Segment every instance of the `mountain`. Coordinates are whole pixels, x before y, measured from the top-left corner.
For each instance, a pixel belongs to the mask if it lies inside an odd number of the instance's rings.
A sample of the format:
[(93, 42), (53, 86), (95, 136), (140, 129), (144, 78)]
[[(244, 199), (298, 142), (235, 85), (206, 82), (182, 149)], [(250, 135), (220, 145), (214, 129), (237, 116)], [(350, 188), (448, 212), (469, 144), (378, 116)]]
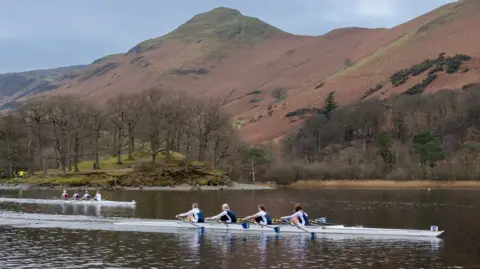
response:
[(61, 86), (63, 81), (69, 80), (80, 74), (81, 70), (85, 69), (88, 66), (76, 65), (78, 66), (73, 66), (51, 69), (28, 71), (29, 72), (14, 73), (0, 74), (0, 110), (8, 109), (16, 107), (18, 105), (15, 100), (53, 90)]
[[(199, 96), (224, 98), (226, 102), (225, 108), (230, 111), (242, 137), (248, 142), (257, 143), (279, 138), (298, 127), (306, 115), (290, 117), (285, 115), (297, 115), (299, 111), (314, 111), (321, 106), (326, 95), (334, 90), (338, 103), (344, 104), (370, 98), (385, 97), (395, 94), (408, 94), (429, 93), (443, 89), (458, 89), (469, 83), (479, 82), (480, 54), (480, 30), (480, 1), (464, 0), (448, 4), (403, 24), (390, 29), (347, 28), (334, 30), (322, 36), (300, 36), (286, 33), (255, 18), (248, 17), (233, 9), (219, 8), (197, 15), (167, 35), (142, 42), (124, 54), (110, 55), (94, 62), (74, 77), (62, 81), (57, 89), (39, 94), (43, 96), (63, 94), (70, 94), (100, 103), (119, 93), (131, 93), (157, 86), (167, 89), (182, 91)], [(283, 99), (277, 101), (272, 95), (273, 91), (286, 93)]]

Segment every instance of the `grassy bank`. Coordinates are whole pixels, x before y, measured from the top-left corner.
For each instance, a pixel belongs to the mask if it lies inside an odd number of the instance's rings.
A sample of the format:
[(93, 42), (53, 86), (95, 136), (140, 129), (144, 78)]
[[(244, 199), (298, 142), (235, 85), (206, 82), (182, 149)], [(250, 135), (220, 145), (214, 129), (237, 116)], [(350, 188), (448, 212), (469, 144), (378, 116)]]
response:
[(289, 185), (289, 187), (299, 189), (468, 189), (480, 189), (480, 181), (444, 181), (422, 180), (404, 181), (382, 180), (308, 180), (301, 180)]
[(9, 185), (21, 185), (33, 187), (44, 187), (57, 188), (64, 187), (68, 188), (75, 187), (109, 188), (118, 187), (131, 187), (135, 188), (152, 187), (163, 187), (167, 186), (171, 187), (182, 184), (194, 186), (216, 186), (228, 184), (229, 182), (222, 171), (212, 169), (207, 163), (195, 161), (190, 162), (189, 172), (184, 172), (184, 165), (183, 156), (174, 152), (171, 159), (167, 161), (165, 155), (159, 154), (157, 158), (156, 169), (151, 169), (150, 156), (145, 153), (135, 153), (132, 159), (128, 159), (128, 156), (121, 156), (122, 164), (117, 164), (117, 158), (107, 159), (100, 161), (100, 169), (93, 170), (93, 161), (86, 161), (78, 164), (80, 172), (69, 172), (64, 176), (60, 170), (52, 169), (48, 170), (48, 176), (44, 177), (41, 171), (23, 178), (16, 178), (0, 180), (0, 184)]

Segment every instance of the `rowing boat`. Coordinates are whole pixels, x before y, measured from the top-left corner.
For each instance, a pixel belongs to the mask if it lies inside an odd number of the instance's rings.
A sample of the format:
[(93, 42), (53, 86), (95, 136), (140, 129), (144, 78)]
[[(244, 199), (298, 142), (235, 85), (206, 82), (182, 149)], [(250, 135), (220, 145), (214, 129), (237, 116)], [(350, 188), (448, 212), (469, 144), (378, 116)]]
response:
[(213, 222), (201, 223), (195, 223), (195, 226), (190, 223), (182, 221), (164, 220), (158, 220), (160, 221), (143, 222), (139, 221), (125, 222), (117, 222), (113, 225), (138, 226), (146, 226), (164, 228), (193, 229), (197, 229), (202, 226), (204, 230), (222, 231), (262, 232), (275, 233), (273, 228), (278, 227), (280, 233), (290, 234), (295, 233), (328, 234), (364, 235), (402, 236), (423, 237), (437, 237), (445, 231), (439, 231), (435, 228), (428, 230), (395, 229), (375, 228), (367, 228), (360, 226), (328, 225), (324, 226), (320, 225), (300, 227), (293, 225), (270, 225), (269, 227), (253, 224), (246, 225), (244, 224), (234, 224)]
[(84, 205), (98, 205), (110, 207), (135, 207), (137, 202), (133, 201), (129, 202), (111, 201), (104, 200), (100, 201), (90, 200), (67, 200), (57, 199), (59, 200), (53, 199), (32, 199), (16, 198), (12, 198), (0, 197), (0, 203), (10, 203), (33, 204), (61, 204)]

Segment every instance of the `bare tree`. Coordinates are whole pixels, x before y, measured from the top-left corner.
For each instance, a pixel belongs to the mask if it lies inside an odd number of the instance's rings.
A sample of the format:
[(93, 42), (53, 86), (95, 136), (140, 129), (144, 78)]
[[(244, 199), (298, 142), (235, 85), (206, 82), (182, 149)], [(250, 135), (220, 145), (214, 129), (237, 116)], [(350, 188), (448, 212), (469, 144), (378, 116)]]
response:
[(124, 144), (123, 138), (125, 137), (123, 133), (125, 128), (127, 117), (127, 101), (129, 97), (122, 94), (112, 99), (108, 100), (107, 105), (107, 111), (108, 119), (113, 131), (113, 156), (117, 156), (117, 164), (122, 164), (121, 155)]
[(282, 100), (286, 97), (287, 93), (287, 90), (285, 88), (277, 87), (271, 93), (272, 97), (276, 99), (278, 101)]
[(128, 141), (128, 159), (130, 160), (134, 159), (132, 155), (135, 150), (135, 136), (134, 134), (135, 128), (139, 121), (142, 115), (142, 96), (138, 94), (134, 94), (127, 96), (128, 98), (124, 101), (125, 109), (124, 119), (127, 131)]
[(165, 106), (165, 98), (166, 92), (160, 89), (154, 88), (145, 92), (143, 99), (143, 115), (139, 124), (139, 131), (140, 137), (150, 145), (151, 163), (152, 168), (156, 168), (156, 158), (159, 153), (165, 150), (163, 146), (166, 141), (165, 118), (164, 120)]
[(205, 101), (198, 101), (194, 106), (194, 122), (195, 130), (193, 133), (198, 141), (198, 161), (206, 161), (205, 154), (212, 135), (215, 131), (219, 130), (223, 125), (228, 124), (228, 118), (222, 110), (221, 104), (221, 100), (212, 99)]
[(47, 169), (46, 160), (44, 157), (44, 147), (45, 142), (42, 138), (44, 128), (43, 127), (46, 123), (46, 111), (45, 107), (44, 102), (40, 101), (28, 101), (27, 104), (20, 109), (20, 114), (22, 118), (26, 123), (27, 127), (30, 131), (29, 137), (30, 137), (28, 144), (28, 152), (31, 159), (31, 163), (29, 165), (29, 173), (33, 174), (34, 171), (33, 162), (34, 159), (32, 155), (34, 152), (33, 145), (32, 136), (36, 136), (36, 142), (38, 149), (38, 154), (40, 161), (40, 165), (44, 176), (48, 175), (47, 174)]
[(0, 120), (0, 158), (3, 162), (5, 166), (5, 175), (8, 177), (12, 177), (14, 172), (15, 167), (19, 164), (19, 162), (26, 153), (24, 146), (26, 138), (26, 134), (23, 130), (24, 123), (21, 119), (11, 116), (7, 116)]
[(71, 146), (71, 142), (72, 120), (80, 108), (79, 106), (74, 105), (75, 101), (70, 98), (62, 97), (57, 97), (49, 100), (46, 106), (46, 113), (48, 121), (51, 123), (53, 132), (52, 134), (53, 146), (57, 153), (57, 160), (59, 161), (63, 174), (66, 175), (67, 156), (70, 152)]

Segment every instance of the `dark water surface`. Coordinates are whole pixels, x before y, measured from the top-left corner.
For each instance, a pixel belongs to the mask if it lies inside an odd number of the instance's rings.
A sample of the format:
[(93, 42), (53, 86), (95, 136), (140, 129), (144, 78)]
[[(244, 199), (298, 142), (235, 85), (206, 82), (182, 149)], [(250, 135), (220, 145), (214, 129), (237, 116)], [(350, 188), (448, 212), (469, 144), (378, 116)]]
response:
[[(188, 210), (193, 202), (199, 202), (204, 213), (209, 216), (219, 213), (221, 204), (227, 202), (239, 216), (255, 213), (257, 203), (263, 203), (275, 218), (291, 213), (295, 202), (301, 202), (309, 214), (315, 217), (326, 216), (330, 222), (348, 225), (361, 225), (373, 227), (427, 229), (432, 225), (437, 225), (445, 232), (441, 239), (418, 240), (414, 239), (375, 238), (348, 236), (321, 236), (312, 241), (308, 234), (281, 236), (258, 234), (200, 233), (194, 230), (158, 233), (119, 231), (52, 228), (33, 228), (0, 226), (0, 268), (328, 268), (332, 269), (349, 268), (365, 269), (370, 268), (401, 269), (414, 268), (480, 268), (480, 192), (461, 190), (354, 190), (269, 190), (265, 191), (206, 191), (196, 192), (162, 191), (157, 192), (143, 191), (103, 191), (103, 196), (108, 200), (128, 201), (133, 200), (138, 202), (136, 209), (77, 205), (32, 205), (0, 203), (0, 212), (7, 216), (16, 212), (40, 214), (63, 214), (115, 218), (154, 218), (171, 219), (177, 214)], [(29, 190), (25, 191), (0, 191), (0, 197), (51, 198), (61, 195), (56, 191)]]

